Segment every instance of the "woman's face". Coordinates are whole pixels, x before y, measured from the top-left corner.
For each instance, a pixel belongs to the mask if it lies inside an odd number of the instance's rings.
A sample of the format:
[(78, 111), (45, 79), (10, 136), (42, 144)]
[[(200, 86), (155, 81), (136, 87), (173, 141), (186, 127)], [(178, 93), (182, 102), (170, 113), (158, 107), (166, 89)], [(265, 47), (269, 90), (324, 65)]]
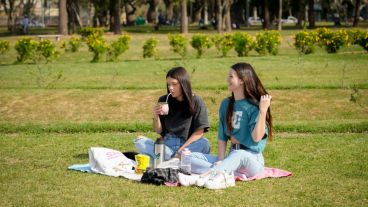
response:
[(183, 98), (182, 89), (180, 84), (178, 80), (170, 77), (168, 77), (167, 80), (167, 86), (172, 97), (175, 98), (180, 101), (184, 99)]
[(233, 92), (237, 91), (238, 90), (242, 90), (243, 86), (243, 82), (244, 83), (238, 76), (235, 70), (231, 69), (230, 68), (227, 80), (228, 84), (228, 89)]

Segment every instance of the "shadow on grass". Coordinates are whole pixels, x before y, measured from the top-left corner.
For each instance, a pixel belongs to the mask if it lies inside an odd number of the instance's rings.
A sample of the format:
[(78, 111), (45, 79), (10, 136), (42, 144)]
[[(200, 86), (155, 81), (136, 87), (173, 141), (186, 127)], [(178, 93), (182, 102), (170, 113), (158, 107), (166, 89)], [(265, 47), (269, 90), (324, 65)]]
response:
[(79, 159), (83, 159), (84, 160), (89, 158), (89, 157), (88, 153), (81, 153), (83, 154), (79, 154), (72, 156), (75, 158)]

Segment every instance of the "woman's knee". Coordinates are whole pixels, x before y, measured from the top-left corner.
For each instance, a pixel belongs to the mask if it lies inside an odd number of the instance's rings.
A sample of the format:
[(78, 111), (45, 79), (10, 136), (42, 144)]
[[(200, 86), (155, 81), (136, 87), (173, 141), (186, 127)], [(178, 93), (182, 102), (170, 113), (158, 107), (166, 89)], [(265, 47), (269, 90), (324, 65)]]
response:
[(203, 146), (203, 153), (208, 154), (210, 154), (211, 146), (210, 148), (210, 143), (208, 139), (204, 137), (200, 138), (199, 141), (200, 141), (202, 146)]
[(135, 139), (134, 138), (134, 143), (139, 153), (142, 153), (147, 151), (147, 148), (151, 148), (150, 147), (151, 144), (153, 147), (153, 142), (152, 140), (148, 138), (143, 136), (140, 136)]

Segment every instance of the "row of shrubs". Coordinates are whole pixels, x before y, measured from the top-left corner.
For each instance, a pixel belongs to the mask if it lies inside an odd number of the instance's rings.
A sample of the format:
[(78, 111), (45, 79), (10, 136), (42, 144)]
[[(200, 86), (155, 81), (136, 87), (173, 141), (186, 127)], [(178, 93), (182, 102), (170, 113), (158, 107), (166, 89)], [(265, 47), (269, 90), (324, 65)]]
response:
[(329, 53), (336, 53), (341, 47), (351, 45), (359, 45), (368, 51), (368, 32), (359, 30), (341, 30), (333, 31), (329, 29), (324, 28), (320, 28), (312, 31), (301, 31), (297, 33), (293, 36), (294, 40), (295, 40), (294, 45), (300, 53), (307, 54), (312, 54), (315, 50), (316, 46), (323, 47)]
[[(197, 52), (198, 59), (210, 48), (214, 46), (219, 53), (225, 58), (231, 49), (235, 50), (238, 56), (247, 56), (251, 50), (255, 50), (258, 54), (263, 55), (268, 54), (277, 55), (279, 46), (281, 43), (281, 34), (277, 31), (266, 31), (261, 33), (257, 33), (255, 37), (245, 32), (238, 32), (231, 34), (217, 34), (213, 35), (199, 34), (193, 35), (190, 41), (184, 36), (179, 34), (174, 35), (169, 33), (168, 37), (170, 46), (173, 51), (183, 57), (187, 56), (187, 48), (189, 43)], [(368, 32), (357, 30), (339, 30), (335, 32), (325, 28), (321, 28), (313, 31), (300, 31), (293, 36), (294, 40), (294, 45), (302, 54), (310, 54), (314, 52), (316, 46), (324, 47), (328, 53), (335, 53), (343, 46), (355, 44), (361, 45), (364, 49), (368, 51)], [(59, 47), (71, 52), (77, 52), (81, 46), (82, 42), (85, 42), (89, 50), (93, 55), (91, 62), (100, 62), (105, 54), (107, 61), (114, 61), (122, 54), (129, 49), (129, 44), (131, 40), (131, 36), (124, 34), (117, 39), (108, 43), (103, 36), (103, 30), (91, 28), (86, 28), (81, 33), (81, 37), (72, 37), (67, 41), (62, 41)], [(54, 43), (48, 40), (36, 41), (30, 38), (22, 38), (16, 41), (15, 48), (18, 54), (17, 58), (17, 62), (22, 63), (28, 60), (38, 60), (43, 57), (48, 63), (60, 55)], [(146, 40), (143, 45), (143, 58), (159, 58), (159, 53), (157, 47), (159, 41), (153, 37)], [(3, 54), (10, 49), (10, 45), (8, 41), (0, 41), (0, 54)]]
[[(218, 34), (211, 36), (203, 34), (194, 34), (190, 43), (197, 52), (197, 57), (200, 58), (206, 50), (213, 46), (225, 57), (233, 47), (239, 56), (246, 56), (254, 48), (258, 53), (263, 55), (267, 53), (276, 55), (281, 41), (281, 37), (279, 33), (274, 31), (269, 31), (257, 34), (256, 39), (246, 33), (223, 34), (223, 35)], [(72, 37), (67, 41), (62, 41), (59, 47), (68, 52), (77, 52), (81, 46), (82, 42), (85, 42), (89, 50), (93, 55), (91, 62), (100, 62), (105, 54), (107, 61), (114, 61), (122, 54), (129, 49), (129, 44), (131, 40), (131, 36), (125, 34), (120, 36), (117, 40), (108, 43), (103, 36), (102, 30), (95, 30), (95, 32), (87, 32), (83, 33), (82, 37)], [(30, 38), (22, 38), (17, 40), (15, 47), (18, 55), (17, 62), (22, 63), (28, 60), (36, 62), (40, 59), (36, 57), (44, 57), (47, 63), (58, 57), (60, 53), (56, 49), (55, 44), (49, 40), (37, 41)], [(170, 45), (173, 51), (183, 57), (187, 56), (188, 39), (180, 34), (175, 35), (169, 34), (168, 37)], [(159, 59), (159, 53), (157, 47), (159, 42), (156, 38), (148, 38), (143, 45), (143, 58), (149, 58), (153, 57)], [(0, 54), (3, 54), (10, 49), (8, 41), (0, 41)]]

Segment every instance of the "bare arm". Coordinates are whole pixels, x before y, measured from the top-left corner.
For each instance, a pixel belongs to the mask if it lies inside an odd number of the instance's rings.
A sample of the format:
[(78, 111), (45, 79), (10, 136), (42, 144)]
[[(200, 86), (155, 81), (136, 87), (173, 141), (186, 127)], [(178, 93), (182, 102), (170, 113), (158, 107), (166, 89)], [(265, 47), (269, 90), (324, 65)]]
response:
[(153, 128), (156, 133), (161, 134), (162, 130), (161, 122), (158, 115), (154, 115), (153, 120)]
[(252, 132), (252, 137), (255, 142), (259, 142), (264, 136), (266, 128), (266, 119), (267, 111), (270, 105), (271, 99), (272, 98), (269, 94), (262, 96), (260, 101), (259, 108), (259, 116), (255, 127)]
[(225, 158), (226, 148), (227, 142), (219, 139), (218, 142), (218, 157), (219, 161), (221, 161)]
[(199, 129), (195, 131), (187, 140), (178, 150), (178, 152), (182, 151), (184, 148), (188, 146), (195, 141), (201, 138), (202, 136), (203, 138), (204, 133), (204, 129)]
[(163, 113), (162, 108), (162, 106), (157, 104), (157, 105), (154, 106), (153, 111), (153, 128), (156, 133), (161, 134), (162, 130), (162, 127), (161, 122), (159, 116), (159, 115)]

